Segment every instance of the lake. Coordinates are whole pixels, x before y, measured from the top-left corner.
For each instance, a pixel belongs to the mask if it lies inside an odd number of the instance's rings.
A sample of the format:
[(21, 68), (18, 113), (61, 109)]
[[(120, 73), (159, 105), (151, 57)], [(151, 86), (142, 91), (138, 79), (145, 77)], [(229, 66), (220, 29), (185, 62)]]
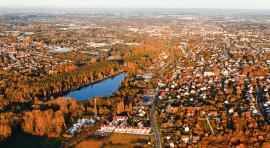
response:
[(111, 95), (119, 89), (121, 83), (124, 79), (126, 77), (126, 73), (121, 73), (121, 74), (114, 76), (99, 82), (85, 86), (79, 89), (73, 90), (69, 92), (68, 92), (62, 97), (71, 97), (75, 99), (80, 101), (100, 96), (101, 97), (106, 96), (104, 97), (109, 96)]
[[(118, 90), (122, 81), (123, 81), (126, 76), (126, 73), (122, 73), (115, 76), (93, 84), (88, 85), (79, 89), (73, 90), (71, 91), (66, 93), (63, 97), (71, 97), (78, 100), (84, 100), (95, 97), (100, 96), (109, 96)], [(12, 136), (4, 140), (5, 141), (0, 141), (0, 148), (3, 147), (11, 147), (9, 148), (18, 147), (37, 148), (37, 147), (41, 148), (45, 148), (49, 147), (52, 148), (56, 148), (60, 147), (61, 143), (61, 139), (55, 138), (49, 138), (45, 136), (36, 136), (24, 133), (19, 129), (16, 128), (13, 132)]]

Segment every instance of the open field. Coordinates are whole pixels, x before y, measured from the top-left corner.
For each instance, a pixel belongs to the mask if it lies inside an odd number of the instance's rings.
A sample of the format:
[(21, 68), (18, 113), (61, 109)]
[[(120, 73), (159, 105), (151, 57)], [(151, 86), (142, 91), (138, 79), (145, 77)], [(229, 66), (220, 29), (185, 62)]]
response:
[(262, 43), (260, 44), (259, 45), (263, 48), (270, 48), (270, 43)]
[(89, 148), (87, 147), (91, 146), (91, 148), (98, 148), (102, 146), (104, 146), (107, 148), (124, 148), (141, 147), (145, 148), (150, 147), (152, 147), (147, 143), (149, 142), (153, 143), (153, 137), (149, 136), (138, 135), (124, 134), (120, 134), (116, 133), (107, 138), (109, 138), (110, 139), (104, 138), (106, 139), (90, 139), (83, 141), (76, 146), (76, 148)]
[(108, 142), (106, 142), (106, 148), (116, 148), (122, 147), (120, 148), (135, 147), (139, 146), (142, 147), (151, 147), (147, 143), (154, 140), (150, 138), (152, 137), (150, 136), (137, 135), (123, 134), (113, 134), (108, 140)]
[(82, 142), (77, 145), (76, 148), (88, 148), (89, 147), (93, 148), (97, 148), (101, 147), (102, 143), (104, 142), (100, 140), (86, 140)]

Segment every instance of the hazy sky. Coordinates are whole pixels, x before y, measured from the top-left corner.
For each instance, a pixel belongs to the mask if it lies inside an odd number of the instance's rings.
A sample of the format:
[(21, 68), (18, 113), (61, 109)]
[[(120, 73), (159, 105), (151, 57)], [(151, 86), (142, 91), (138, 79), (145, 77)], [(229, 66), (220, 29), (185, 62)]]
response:
[(72, 7), (76, 8), (77, 7), (102, 8), (211, 8), (234, 9), (264, 9), (270, 10), (270, 0), (0, 0), (0, 7), (64, 7), (62, 8)]

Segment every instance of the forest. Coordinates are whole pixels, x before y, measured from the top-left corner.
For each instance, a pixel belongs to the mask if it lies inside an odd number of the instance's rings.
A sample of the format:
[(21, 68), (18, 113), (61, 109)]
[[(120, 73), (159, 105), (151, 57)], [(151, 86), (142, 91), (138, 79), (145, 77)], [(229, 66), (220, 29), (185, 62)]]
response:
[(2, 80), (0, 91), (2, 95), (0, 97), (1, 102), (0, 106), (14, 102), (26, 102), (36, 100), (43, 100), (53, 95), (63, 93), (63, 92), (79, 88), (85, 85), (98, 81), (103, 80), (103, 79), (117, 74), (123, 72), (123, 67), (116, 62), (112, 61), (102, 61), (100, 62), (86, 65), (77, 69), (69, 71), (46, 76), (39, 78), (32, 78), (18, 75), (8, 76)]

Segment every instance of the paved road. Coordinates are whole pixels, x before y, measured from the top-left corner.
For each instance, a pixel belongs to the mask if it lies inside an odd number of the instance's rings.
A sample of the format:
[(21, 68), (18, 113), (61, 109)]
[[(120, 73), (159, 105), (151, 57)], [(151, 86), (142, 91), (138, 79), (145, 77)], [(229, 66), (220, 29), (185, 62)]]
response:
[[(158, 88), (156, 89), (147, 90), (145, 95), (149, 96), (151, 99), (152, 103), (150, 111), (150, 118), (151, 126), (154, 132), (155, 143), (157, 148), (162, 148), (161, 138), (159, 132), (158, 125), (157, 127), (158, 123), (156, 123), (155, 116), (156, 105), (158, 90)], [(168, 65), (163, 68), (159, 68), (156, 72), (152, 79), (150, 81), (156, 78), (161, 76), (164, 71), (168, 66)]]
[(74, 137), (67, 142), (68, 143), (63, 143), (61, 147), (62, 148), (68, 148), (73, 147), (80, 142), (87, 138), (88, 136), (93, 134), (93, 132), (94, 134), (96, 130), (101, 127), (101, 124), (96, 124), (95, 126), (91, 127), (90, 127), (86, 129), (79, 135), (75, 137)]
[(263, 106), (264, 102), (262, 94), (262, 89), (259, 83), (259, 81), (261, 80), (257, 79), (257, 89), (258, 87), (257, 93), (257, 97), (256, 102), (257, 100), (257, 105), (259, 106), (260, 112), (264, 118), (267, 123), (270, 124), (268, 114)]
[[(157, 122), (156, 124), (155, 116), (156, 104), (158, 97), (157, 99), (158, 90), (158, 86), (154, 91), (154, 97), (152, 99), (153, 102), (151, 108), (150, 113), (151, 127), (153, 128), (156, 142), (156, 147), (158, 148), (162, 148), (161, 138), (159, 133), (158, 124)], [(171, 69), (170, 65), (171, 66), (173, 67), (177, 65), (178, 61), (177, 61), (175, 56), (175, 52), (173, 48), (170, 49), (173, 50), (172, 54), (173, 58), (172, 62), (167, 63), (163, 68), (159, 68), (156, 72), (154, 77), (151, 79), (156, 78), (161, 78), (164, 74), (166, 71), (170, 71)]]
[[(151, 97), (152, 103), (150, 111), (150, 116), (151, 126), (154, 131), (154, 134), (156, 142), (156, 147), (158, 148), (162, 148), (161, 138), (159, 132), (158, 125), (157, 127), (158, 123), (156, 123), (155, 117), (155, 113), (157, 100), (158, 88), (150, 90), (148, 90), (146, 95)], [(170, 70), (169, 69), (171, 65), (174, 66), (176, 63), (174, 60), (173, 64), (167, 64), (165, 67), (158, 69), (156, 73), (155, 72), (155, 76), (151, 79), (153, 79), (157, 77), (162, 77), (166, 70)]]
[(157, 96), (158, 90), (152, 90), (150, 95), (149, 93), (148, 95), (153, 97), (151, 97), (152, 101), (152, 105), (150, 111), (150, 116), (151, 126), (154, 132), (154, 134), (156, 142), (156, 147), (158, 148), (162, 148), (161, 139), (159, 133), (157, 124), (155, 118), (155, 108)]
[[(258, 90), (257, 91), (256, 102), (259, 108), (259, 110), (261, 114), (264, 118), (267, 123), (270, 124), (270, 120), (269, 119), (268, 114), (265, 110), (263, 106), (264, 102), (263, 100), (261, 87), (259, 83), (259, 79), (257, 79), (257, 86)], [(232, 54), (231, 54), (229, 49), (225, 47), (224, 46), (224, 51), (228, 59), (232, 59)]]

